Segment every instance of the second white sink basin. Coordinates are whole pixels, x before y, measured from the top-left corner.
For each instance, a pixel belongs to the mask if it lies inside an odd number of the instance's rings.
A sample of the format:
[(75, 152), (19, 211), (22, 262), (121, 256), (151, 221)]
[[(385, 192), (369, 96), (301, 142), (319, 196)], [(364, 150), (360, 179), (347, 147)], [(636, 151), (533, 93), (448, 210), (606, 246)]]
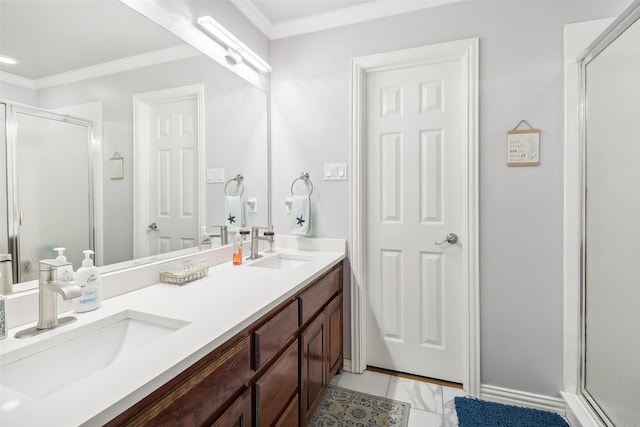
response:
[(0, 368), (0, 383), (9, 388), (35, 398), (43, 398), (144, 348), (171, 334), (189, 323), (184, 321), (132, 311), (125, 311), (120, 313), (45, 340), (3, 356), (3, 364)]
[(289, 254), (279, 254), (274, 256), (260, 260), (250, 264), (250, 266), (264, 268), (276, 269), (285, 270), (289, 270), (297, 268), (305, 264), (310, 261), (310, 258)]

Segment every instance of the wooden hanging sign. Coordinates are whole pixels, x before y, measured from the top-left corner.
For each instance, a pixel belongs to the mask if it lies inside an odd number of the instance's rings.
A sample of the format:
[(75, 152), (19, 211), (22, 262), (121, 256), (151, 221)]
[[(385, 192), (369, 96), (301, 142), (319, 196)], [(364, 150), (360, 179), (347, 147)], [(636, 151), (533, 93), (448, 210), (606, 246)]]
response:
[[(535, 129), (525, 120), (521, 120), (513, 130), (507, 132), (507, 166), (536, 166), (540, 164), (540, 150), (539, 146), (540, 140), (540, 129)], [(517, 130), (524, 122), (530, 129), (522, 130)]]
[(117, 151), (110, 160), (110, 169), (111, 175), (110, 173), (111, 180), (122, 180), (124, 176), (123, 165), (123, 158)]

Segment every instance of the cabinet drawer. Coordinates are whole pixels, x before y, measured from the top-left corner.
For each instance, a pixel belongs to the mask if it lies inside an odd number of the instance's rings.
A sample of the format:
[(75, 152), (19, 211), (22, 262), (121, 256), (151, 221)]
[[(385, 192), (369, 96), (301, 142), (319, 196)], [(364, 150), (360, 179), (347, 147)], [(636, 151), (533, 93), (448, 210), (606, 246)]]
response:
[(243, 387), (250, 375), (250, 341), (247, 337), (228, 350), (217, 355), (213, 352), (210, 360), (202, 359), (206, 362), (198, 365), (186, 379), (180, 382), (171, 390), (146, 408), (125, 424), (134, 426), (149, 425), (158, 426), (162, 425), (173, 426), (177, 425), (192, 426), (202, 425), (221, 409), (222, 405)]
[(343, 271), (342, 264), (340, 264), (329, 272), (299, 296), (300, 301), (301, 323), (303, 324), (310, 320), (315, 314), (319, 312), (326, 303), (328, 303), (332, 296), (342, 289), (342, 279)]
[(252, 405), (250, 390), (246, 390), (244, 394), (239, 397), (210, 427), (251, 427)]
[(271, 426), (274, 422), (284, 410), (293, 395), (297, 393), (298, 379), (298, 342), (294, 341), (273, 365), (255, 384), (256, 418), (256, 426)]
[(272, 358), (276, 353), (280, 351), (287, 342), (294, 334), (298, 327), (298, 308), (297, 301), (291, 301), (284, 309), (265, 324), (253, 333), (254, 354), (253, 365), (254, 370), (258, 370)]

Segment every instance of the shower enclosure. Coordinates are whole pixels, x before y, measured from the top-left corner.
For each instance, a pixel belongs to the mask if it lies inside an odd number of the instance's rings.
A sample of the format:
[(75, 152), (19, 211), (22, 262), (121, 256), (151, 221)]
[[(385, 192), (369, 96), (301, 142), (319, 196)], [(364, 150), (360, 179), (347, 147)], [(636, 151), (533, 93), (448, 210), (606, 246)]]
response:
[(53, 248), (61, 246), (67, 249), (65, 254), (76, 270), (80, 266), (83, 249), (95, 249), (93, 216), (93, 154), (95, 149), (91, 122), (50, 111), (0, 101), (1, 136), (0, 143), (0, 162), (6, 166), (6, 172), (0, 182), (1, 224), (5, 225), (0, 235), (0, 252), (13, 254), (14, 283), (38, 279), (38, 260), (57, 256)]
[(636, 1), (590, 48), (581, 60), (582, 83), (583, 183), (582, 340), (581, 393), (601, 418), (604, 425), (623, 427), (640, 426), (640, 260), (640, 2)]

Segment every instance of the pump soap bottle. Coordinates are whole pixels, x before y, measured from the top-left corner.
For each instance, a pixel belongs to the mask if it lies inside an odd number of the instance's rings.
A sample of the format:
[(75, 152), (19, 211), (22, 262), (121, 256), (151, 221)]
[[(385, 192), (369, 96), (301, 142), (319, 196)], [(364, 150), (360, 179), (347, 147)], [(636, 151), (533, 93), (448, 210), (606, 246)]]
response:
[(84, 312), (96, 309), (101, 306), (102, 296), (101, 281), (99, 271), (94, 265), (90, 256), (95, 253), (91, 250), (84, 250), (85, 259), (83, 260), (82, 265), (76, 272), (75, 279), (75, 283), (81, 287), (82, 292), (81, 296), (73, 300), (74, 308), (75, 312)]
[(200, 241), (200, 250), (202, 250), (211, 249), (212, 247), (211, 237), (210, 236), (206, 229), (208, 227), (206, 226), (201, 226)]
[[(70, 282), (74, 280), (74, 274), (72, 265), (69, 264), (64, 266), (58, 267), (56, 271), (56, 280), (64, 282)], [(63, 255), (66, 248), (62, 247), (58, 247), (53, 250), (58, 252), (58, 256), (56, 257), (56, 261), (67, 262), (67, 258)]]
[(233, 254), (232, 258), (233, 260), (233, 265), (238, 265), (242, 264), (242, 260), (243, 240), (239, 230), (237, 230), (234, 237), (233, 248)]

